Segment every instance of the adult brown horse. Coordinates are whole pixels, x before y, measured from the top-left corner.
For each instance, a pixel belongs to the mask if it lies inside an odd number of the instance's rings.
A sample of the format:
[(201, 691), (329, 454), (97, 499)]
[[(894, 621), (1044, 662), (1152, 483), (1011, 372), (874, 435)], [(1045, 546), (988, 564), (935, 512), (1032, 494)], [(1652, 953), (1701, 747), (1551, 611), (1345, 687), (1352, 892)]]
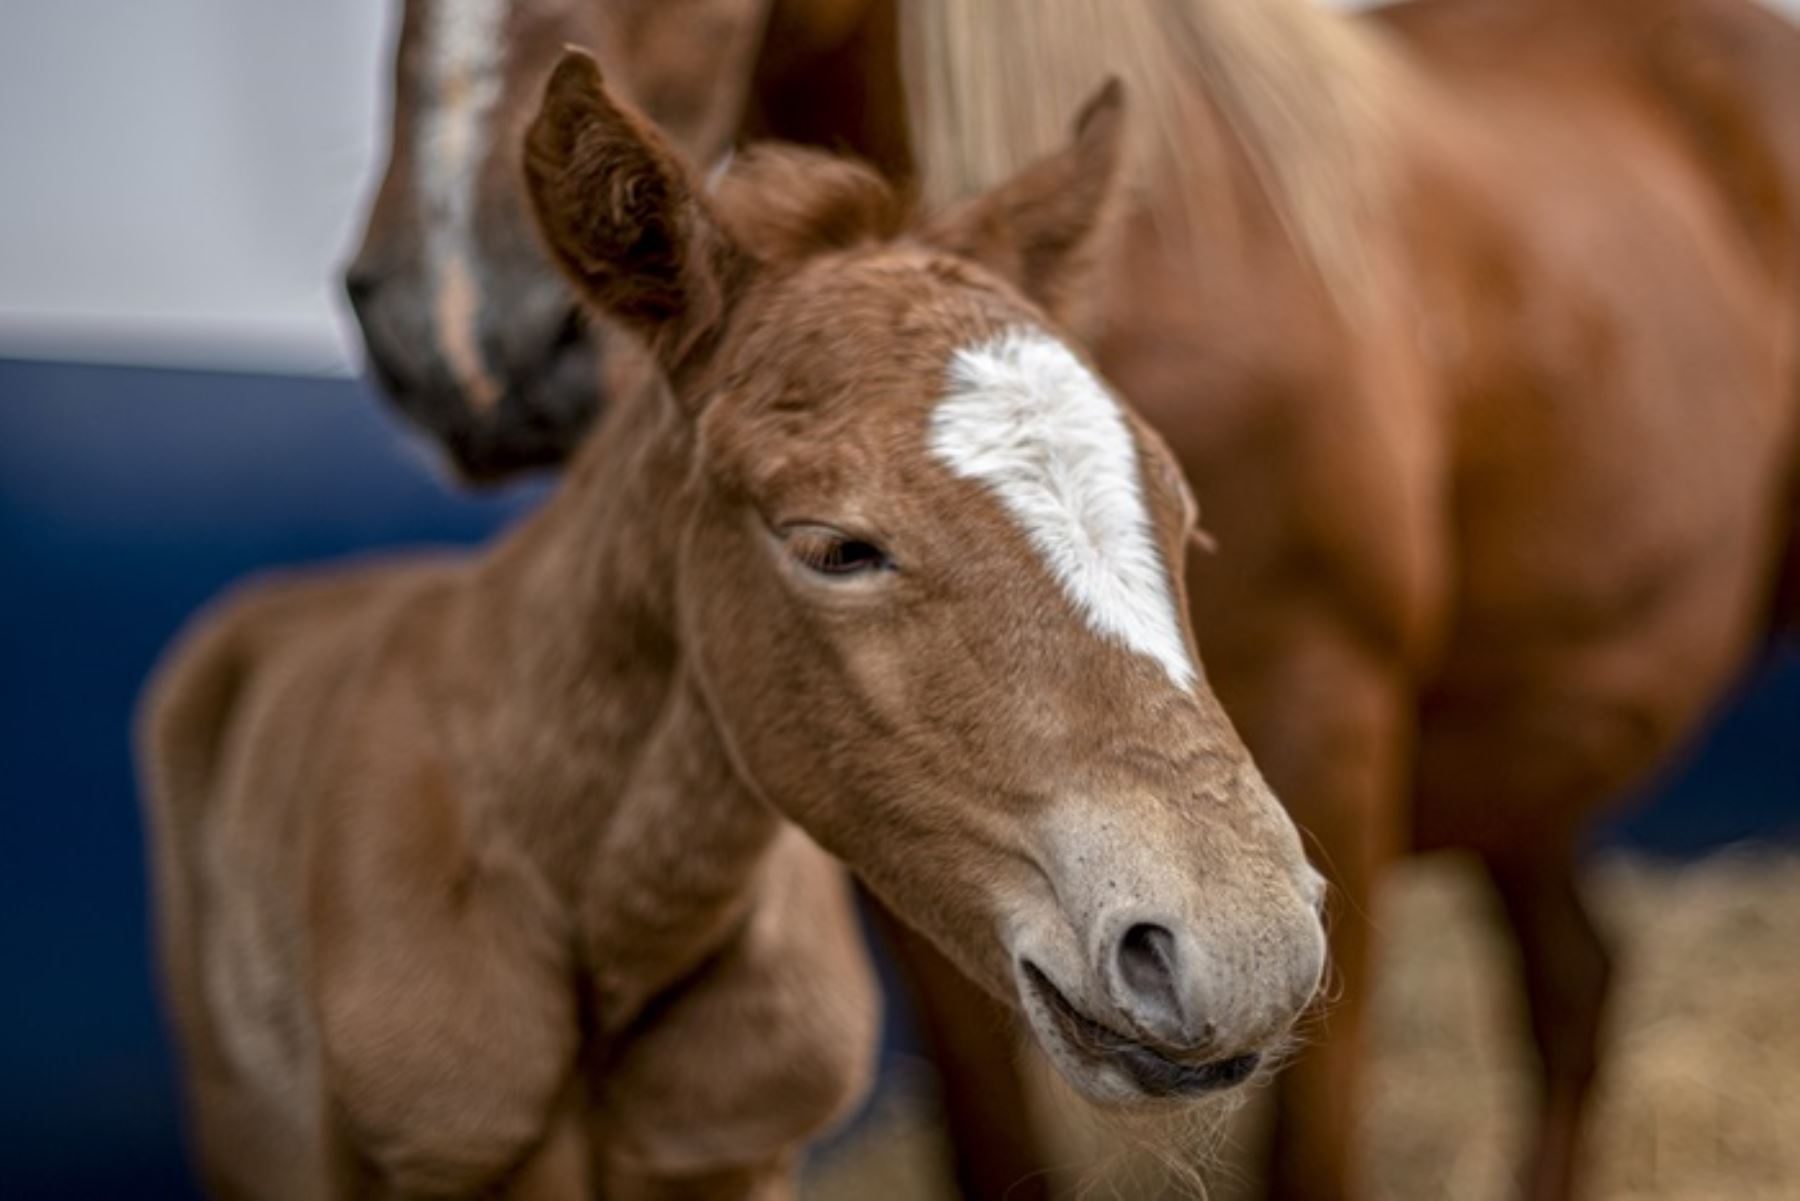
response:
[[(926, 190), (953, 193), (1041, 143), (1043, 115), (1106, 69), (1124, 73), (1151, 110), (1137, 151), (1138, 213), (1120, 241), (1090, 329), (1100, 361), (1165, 435), (1194, 481), (1222, 553), (1191, 567), (1190, 595), (1213, 682), (1340, 889), (1332, 943), (1345, 991), (1316, 1044), (1283, 1078), (1272, 1186), (1277, 1196), (1334, 1196), (1348, 1188), (1375, 882), (1405, 848), (1471, 848), (1488, 868), (1517, 941), (1543, 1074), (1543, 1121), (1522, 1177), (1530, 1196), (1570, 1193), (1608, 979), (1607, 955), (1575, 885), (1576, 846), (1587, 822), (1690, 738), (1775, 617), (1783, 558), (1795, 570), (1796, 289), (1800, 172), (1800, 38), (1779, 19), (1739, 0), (1432, 0), (1351, 18), (1297, 3), (918, 3), (905, 5), (903, 38), (864, 37), (870, 51), (905, 42), (910, 115), (894, 104), (891, 65), (832, 110), (896, 131), (913, 118)], [(997, 1194), (1019, 1165), (977, 1162), (971, 1183)], [(966, 1069), (984, 1044), (948, 1028)], [(730, 102), (711, 77), (691, 80), (694, 95)]]
[(1119, 88), (1100, 92), (1064, 148), (920, 228), (875, 173), (822, 155), (767, 150), (737, 163), (711, 199), (645, 123), (606, 94), (591, 58), (566, 53), (528, 137), (530, 197), (556, 259), (588, 301), (642, 335), (637, 385), (587, 441), (553, 500), (483, 554), (447, 561), (384, 563), (249, 588), (201, 622), (156, 680), (145, 726), (161, 940), (209, 1182), (227, 1197), (759, 1198), (789, 1196), (796, 1149), (857, 1096), (871, 1057), (877, 1008), (832, 850), (971, 975), (1014, 1004), (1074, 1087), (1103, 1104), (1170, 1105), (1242, 1085), (1310, 1001), (1324, 967), (1323, 882), (1206, 684), (1184, 613), (1180, 572), (1196, 513), (1170, 453), (1056, 332), (1055, 316), (1091, 267), (1122, 157)]

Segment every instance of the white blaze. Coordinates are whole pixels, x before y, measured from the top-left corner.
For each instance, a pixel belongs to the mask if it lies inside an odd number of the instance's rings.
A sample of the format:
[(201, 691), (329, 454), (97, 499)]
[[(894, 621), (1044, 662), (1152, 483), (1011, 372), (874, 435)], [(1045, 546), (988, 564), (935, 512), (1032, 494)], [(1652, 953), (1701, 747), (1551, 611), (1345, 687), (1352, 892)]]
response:
[(490, 402), (500, 391), (482, 362), (476, 325), (473, 280), (475, 196), (488, 121), (502, 94), (504, 48), (502, 41), (509, 0), (443, 0), (428, 7), (423, 33), (427, 79), (414, 160), (427, 262), (437, 296), (433, 311), (443, 351), (475, 400)]
[(1062, 342), (1037, 329), (1019, 328), (953, 354), (949, 367), (949, 388), (930, 418), (929, 448), (956, 474), (986, 485), (1021, 528), (1090, 627), (1158, 663), (1177, 687), (1190, 691), (1198, 675), (1183, 637), (1168, 568), (1158, 547), (1144, 497), (1136, 444), (1118, 401)]
[(501, 96), (503, 58), (502, 36), (508, 0), (439, 0), (427, 7), (422, 33), (426, 77), (425, 104), (419, 115), (419, 140), (416, 161), (417, 181), (426, 211), (427, 230), (466, 240), (473, 218), (473, 195), (486, 120)]

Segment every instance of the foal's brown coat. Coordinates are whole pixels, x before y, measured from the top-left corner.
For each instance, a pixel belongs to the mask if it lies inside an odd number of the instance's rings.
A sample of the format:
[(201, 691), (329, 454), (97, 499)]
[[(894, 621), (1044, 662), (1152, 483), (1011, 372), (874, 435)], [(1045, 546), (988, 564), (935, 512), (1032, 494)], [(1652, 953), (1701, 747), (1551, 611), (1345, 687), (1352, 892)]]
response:
[[(1017, 1002), (1078, 1087), (1109, 1100), (1167, 1097), (1238, 1082), (1305, 1004), (1320, 974), (1319, 879), (1203, 683), (1177, 687), (1159, 666), (1089, 628), (995, 499), (927, 454), (925, 435), (958, 348), (1051, 320), (1035, 303), (1064, 297), (1101, 225), (1119, 142), (1116, 89), (1089, 107), (1073, 144), (915, 237), (893, 240), (900, 214), (887, 188), (858, 167), (768, 151), (725, 180), (718, 214), (653, 133), (604, 95), (591, 60), (570, 55), (554, 75), (525, 151), (530, 194), (558, 260), (589, 299), (645, 337), (654, 355), (543, 510), (478, 559), (369, 567), (252, 588), (201, 622), (157, 678), (144, 730), (164, 969), (187, 1058), (201, 1160), (222, 1196), (467, 1195), (497, 1187), (527, 1197), (783, 1195), (796, 1149), (861, 1093), (877, 1007), (839, 876), (816, 837), (993, 994)], [(1097, 390), (1128, 438), (1153, 553), (1178, 564), (1193, 513), (1166, 450)], [(886, 553), (870, 571), (838, 570), (878, 539)]]

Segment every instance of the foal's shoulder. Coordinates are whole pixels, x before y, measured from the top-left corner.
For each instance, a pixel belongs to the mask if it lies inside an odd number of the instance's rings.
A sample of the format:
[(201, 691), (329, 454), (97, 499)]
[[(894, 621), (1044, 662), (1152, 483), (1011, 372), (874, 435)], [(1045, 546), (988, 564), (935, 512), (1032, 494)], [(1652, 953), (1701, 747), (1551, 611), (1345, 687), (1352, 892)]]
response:
[(255, 623), (275, 623), (344, 614), (362, 606), (398, 598), (459, 579), (466, 569), (466, 559), (447, 553), (421, 553), (400, 555), (368, 555), (322, 565), (274, 568), (254, 575), (228, 589), (204, 611), (224, 619)]
[(457, 578), (458, 564), (441, 556), (348, 563), (321, 569), (279, 569), (237, 583), (194, 615), (162, 654), (138, 706), (137, 729), (141, 755), (154, 775), (164, 775), (170, 762), (186, 762), (191, 769), (173, 771), (174, 792), (189, 792), (208, 771), (188, 750), (215, 748), (246, 694), (276, 662), (315, 661), (333, 643), (354, 642), (358, 628)]
[(231, 587), (199, 612), (178, 641), (176, 655), (188, 644), (229, 642), (242, 654), (261, 656), (298, 648), (320, 636), (363, 623), (456, 581), (464, 570), (462, 561), (448, 556), (424, 555), (393, 558), (371, 558), (317, 567), (275, 569), (251, 577)]

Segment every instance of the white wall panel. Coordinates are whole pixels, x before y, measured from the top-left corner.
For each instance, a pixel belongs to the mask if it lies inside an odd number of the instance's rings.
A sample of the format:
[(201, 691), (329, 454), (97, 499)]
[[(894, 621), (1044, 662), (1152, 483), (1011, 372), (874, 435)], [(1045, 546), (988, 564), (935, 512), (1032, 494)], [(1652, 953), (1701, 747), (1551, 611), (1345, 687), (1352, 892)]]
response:
[(388, 4), (380, 0), (5, 0), (0, 5), (0, 354), (337, 372), (353, 362), (337, 315), (335, 271), (354, 237), (376, 150), (378, 100), (388, 67)]

